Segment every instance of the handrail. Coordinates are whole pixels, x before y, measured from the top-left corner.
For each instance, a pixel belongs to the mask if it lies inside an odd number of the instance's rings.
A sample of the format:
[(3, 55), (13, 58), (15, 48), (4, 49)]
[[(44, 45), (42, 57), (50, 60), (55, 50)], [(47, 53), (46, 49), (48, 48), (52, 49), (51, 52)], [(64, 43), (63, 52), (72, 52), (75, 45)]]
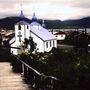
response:
[(44, 75), (45, 77), (50, 78), (55, 80), (59, 80), (59, 79), (53, 76), (50, 76)]
[(22, 63), (33, 71), (40, 76), (42, 74), (38, 72), (38, 71), (31, 67), (20, 59), (18, 58), (20, 57), (13, 56), (15, 57)]
[(26, 66), (37, 74), (37, 75), (42, 76), (48, 78), (55, 79), (53, 80), (59, 81), (59, 79), (53, 76), (45, 75), (39, 72), (30, 66), (20, 59), (18, 58), (20, 57), (16, 57), (18, 56), (12, 55), (16, 58), (22, 63)]

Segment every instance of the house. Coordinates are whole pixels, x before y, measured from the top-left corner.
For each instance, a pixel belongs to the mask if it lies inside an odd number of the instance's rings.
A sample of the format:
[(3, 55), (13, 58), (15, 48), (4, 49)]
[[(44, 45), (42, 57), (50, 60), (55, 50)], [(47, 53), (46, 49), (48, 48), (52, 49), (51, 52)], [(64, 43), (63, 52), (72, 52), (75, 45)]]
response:
[(66, 33), (62, 31), (60, 31), (53, 34), (56, 36), (57, 40), (64, 40), (66, 37)]
[[(57, 41), (55, 36), (41, 25), (42, 24), (39, 24), (35, 15), (35, 13), (34, 13), (32, 18), (32, 22), (30, 23), (26, 23), (28, 22), (23, 21), (23, 19), (17, 23), (15, 25), (15, 37), (13, 37), (12, 41), (14, 41), (10, 43), (11, 45), (11, 47), (17, 47), (17, 49), (15, 48), (11, 48), (11, 52), (14, 54), (21, 54), (22, 52), (29, 51), (31, 47), (30, 43), (28, 43), (28, 47), (24, 50), (23, 46), (24, 46), (25, 39), (29, 40), (30, 38), (31, 37), (34, 43), (35, 47), (35, 48), (34, 50), (38, 52), (49, 52), (53, 47), (57, 47)], [(22, 13), (21, 15), (23, 16)], [(18, 49), (19, 48), (21, 49)]]

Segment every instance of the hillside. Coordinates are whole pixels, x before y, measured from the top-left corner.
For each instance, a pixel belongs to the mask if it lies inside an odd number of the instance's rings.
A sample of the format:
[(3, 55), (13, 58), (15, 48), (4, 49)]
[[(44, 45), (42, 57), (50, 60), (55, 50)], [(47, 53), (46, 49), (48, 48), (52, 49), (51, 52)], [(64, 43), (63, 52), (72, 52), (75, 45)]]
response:
[[(19, 17), (5, 17), (7, 18), (0, 19), (0, 28), (10, 29), (14, 29), (14, 27), (15, 23), (16, 23), (22, 19)], [(24, 18), (24, 21), (28, 22), (29, 24), (30, 22), (30, 20), (26, 18)]]
[[(50, 29), (54, 29), (65, 28), (90, 28), (90, 17), (87, 17), (85, 18), (73, 20), (67, 20), (63, 21), (57, 20), (45, 20), (45, 22), (46, 28)], [(16, 23), (22, 19), (19, 17), (5, 17), (7, 18), (0, 19), (0, 28), (9, 29), (7, 30), (11, 29), (15, 29), (14, 28), (15, 23)], [(31, 23), (31, 20), (27, 18), (23, 18), (23, 20), (29, 23)], [(42, 20), (40, 19), (38, 19), (38, 22), (42, 24)]]
[(69, 20), (63, 21), (65, 27), (66, 27), (75, 28), (73, 27), (78, 28), (90, 28), (90, 17), (85, 17), (85, 18), (73, 20)]

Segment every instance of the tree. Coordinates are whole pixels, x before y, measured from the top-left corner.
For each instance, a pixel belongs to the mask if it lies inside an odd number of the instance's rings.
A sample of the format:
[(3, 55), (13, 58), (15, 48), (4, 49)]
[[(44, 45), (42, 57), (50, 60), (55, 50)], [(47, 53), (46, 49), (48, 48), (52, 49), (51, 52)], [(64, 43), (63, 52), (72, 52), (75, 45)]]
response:
[(0, 46), (2, 46), (2, 35), (0, 33)]
[(81, 34), (77, 35), (78, 36), (74, 38), (74, 44), (76, 49), (82, 51), (87, 52), (88, 50), (89, 39), (89, 35), (88, 37), (87, 33), (83, 32)]
[(24, 44), (25, 48), (27, 48), (29, 43), (29, 41), (26, 37), (24, 40)]
[(30, 51), (33, 52), (35, 48), (35, 44), (32, 37), (29, 37), (29, 39)]

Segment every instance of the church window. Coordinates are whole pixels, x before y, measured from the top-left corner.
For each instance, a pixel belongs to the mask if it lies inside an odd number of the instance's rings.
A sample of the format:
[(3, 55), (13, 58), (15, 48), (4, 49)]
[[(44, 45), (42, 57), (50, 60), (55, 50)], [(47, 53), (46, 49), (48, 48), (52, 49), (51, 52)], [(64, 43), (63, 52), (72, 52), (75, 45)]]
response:
[(60, 36), (63, 37), (63, 35)]
[(51, 40), (50, 42), (50, 48), (51, 46)]
[(29, 26), (27, 24), (27, 29), (29, 29)]
[(21, 26), (20, 25), (18, 26), (19, 30), (21, 30)]
[(48, 48), (48, 42), (46, 42), (46, 48)]
[(55, 43), (53, 39), (53, 48), (55, 44)]

